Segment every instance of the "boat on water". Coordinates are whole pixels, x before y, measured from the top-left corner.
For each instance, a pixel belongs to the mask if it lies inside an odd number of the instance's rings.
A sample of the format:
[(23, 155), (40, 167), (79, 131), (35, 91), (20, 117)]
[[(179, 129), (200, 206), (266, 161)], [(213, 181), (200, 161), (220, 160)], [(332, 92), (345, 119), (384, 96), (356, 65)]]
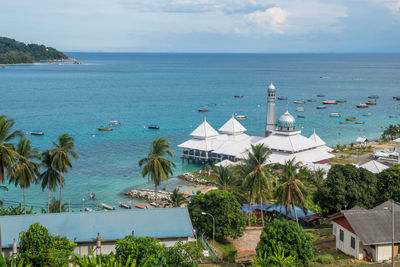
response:
[(236, 119), (241, 120), (245, 120), (248, 118), (244, 115), (236, 115), (236, 117), (235, 115)]
[(110, 125), (120, 126), (121, 124), (119, 121), (113, 120), (114, 121), (110, 121), (109, 124)]
[(129, 205), (123, 202), (119, 201), (120, 208), (121, 207), (126, 209), (130, 209), (133, 208)]
[(337, 104), (337, 101), (335, 100), (328, 100), (321, 102), (325, 105), (330, 104)]
[(375, 100), (371, 100), (369, 101), (368, 101), (364, 104), (369, 105), (376, 105), (376, 101)]
[(296, 100), (295, 99), (294, 104), (305, 104), (305, 101), (303, 100)]
[(243, 98), (245, 96), (241, 95), (235, 95), (234, 98)]
[(135, 207), (142, 209), (147, 209), (147, 206), (136, 203), (134, 203)]
[(338, 123), (342, 124), (349, 124), (349, 122), (347, 121), (342, 121)]
[(372, 116), (372, 113), (366, 113), (361, 116)]
[(33, 130), (29, 133), (32, 135), (40, 135), (38, 136), (44, 135), (44, 132), (40, 130)]
[(365, 124), (365, 122), (363, 121), (356, 121), (355, 124)]
[(150, 205), (154, 207), (158, 207), (160, 205), (155, 202), (151, 202)]
[(148, 125), (148, 128), (151, 129), (159, 129), (161, 128), (157, 125), (155, 124), (152, 124)]
[(367, 97), (370, 99), (377, 99), (380, 97), (377, 95), (371, 95)]
[(327, 95), (322, 94), (318, 94), (317, 97), (325, 97)]
[(88, 207), (87, 208), (86, 206), (85, 211), (92, 212), (94, 210), (92, 209)]
[(346, 103), (348, 101), (346, 100), (336, 100), (337, 103)]
[(299, 115), (296, 117), (301, 118), (306, 118), (306, 116), (304, 115)]
[(318, 100), (312, 99), (308, 99), (307, 102), (316, 102)]
[(98, 127), (97, 129), (100, 131), (111, 131), (114, 129), (110, 127)]
[(355, 107), (359, 108), (368, 108), (368, 105), (363, 103), (361, 103)]
[(353, 121), (357, 120), (356, 117), (350, 117), (346, 118), (346, 121)]
[(332, 117), (339, 117), (342, 116), (338, 113), (330, 113), (329, 116)]
[(104, 203), (101, 203), (102, 207), (107, 210), (115, 210), (115, 207), (108, 205)]
[(286, 97), (278, 97), (278, 100), (288, 100), (288, 98)]
[(397, 96), (394, 97), (392, 98), (398, 101), (400, 101), (400, 96), (395, 97)]
[(216, 106), (216, 103), (208, 103), (207, 106)]
[(321, 106), (317, 106), (317, 109), (326, 109), (326, 106), (322, 105)]
[(208, 112), (209, 110), (209, 109), (205, 107), (204, 108), (200, 108), (199, 107), (198, 112)]
[(304, 112), (304, 107), (298, 107), (297, 106), (296, 111), (300, 112)]

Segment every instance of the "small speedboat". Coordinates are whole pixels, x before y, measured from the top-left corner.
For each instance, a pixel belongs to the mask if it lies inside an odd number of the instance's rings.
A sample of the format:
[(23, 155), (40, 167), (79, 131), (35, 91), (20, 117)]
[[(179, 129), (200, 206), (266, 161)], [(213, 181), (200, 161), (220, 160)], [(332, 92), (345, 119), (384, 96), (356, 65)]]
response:
[(108, 204), (102, 203), (101, 202), (102, 207), (107, 210), (115, 210), (115, 207), (107, 205)]
[(346, 118), (346, 121), (353, 121), (357, 120), (356, 117), (350, 117)]
[(377, 95), (371, 95), (369, 96), (368, 97), (368, 98), (373, 99), (377, 99), (380, 97)]
[(208, 103), (207, 106), (216, 106), (216, 103)]
[(398, 101), (400, 101), (400, 96), (395, 97), (397, 96), (394, 97), (392, 98)]
[(156, 207), (157, 207), (159, 206), (160, 205), (155, 202), (151, 202), (150, 205)]
[(98, 127), (97, 129), (100, 131), (111, 131), (114, 129), (110, 127)]
[(349, 124), (349, 122), (347, 121), (342, 121), (338, 123), (342, 124)]
[(312, 99), (308, 99), (307, 102), (316, 102), (318, 100)]
[(97, 198), (96, 197), (95, 193), (93, 192), (90, 193), (90, 198), (93, 199)]
[(365, 122), (363, 121), (356, 121), (355, 124), (365, 124)]
[(38, 136), (44, 135), (44, 132), (40, 130), (33, 130), (29, 133), (32, 135), (40, 135)]
[(325, 105), (330, 104), (337, 104), (337, 101), (335, 100), (328, 100), (321, 102)]
[(278, 100), (288, 100), (288, 98), (286, 97), (278, 97)]
[(236, 117), (235, 115), (236, 119), (241, 120), (245, 120), (248, 118), (244, 115), (236, 115)]
[(155, 124), (152, 124), (148, 125), (148, 128), (151, 129), (159, 129), (161, 128), (157, 125)]
[(330, 113), (329, 116), (332, 117), (340, 117), (340, 114), (338, 113)]
[(303, 100), (296, 100), (295, 99), (294, 104), (305, 104), (305, 101)]
[(135, 207), (142, 209), (147, 209), (147, 206), (136, 203), (134, 203)]
[(361, 116), (372, 116), (372, 113), (366, 113)]
[(234, 98), (243, 98), (245, 96), (241, 95), (235, 95)]
[(306, 118), (306, 116), (304, 115), (299, 115), (296, 117), (301, 118)]
[(347, 101), (348, 100), (344, 100), (340, 99), (342, 100), (336, 100), (337, 103), (346, 103)]
[(369, 101), (368, 101), (364, 104), (369, 105), (376, 105), (376, 101), (375, 100), (371, 100)]
[(317, 109), (326, 109), (326, 106), (322, 105), (321, 106), (317, 106)]
[(327, 95), (322, 94), (318, 94), (317, 97), (325, 97)]
[(359, 108), (368, 108), (368, 105), (366, 104), (361, 103), (355, 107)]
[(204, 108), (200, 108), (199, 107), (198, 112), (208, 112), (209, 110), (209, 109), (205, 107)]
[(122, 124), (118, 121), (114, 120), (115, 121), (110, 121), (109, 124), (110, 125), (120, 126)]
[(300, 112), (304, 112), (304, 107), (298, 107), (297, 106), (296, 111)]
[(133, 208), (129, 205), (125, 203), (120, 201), (119, 204), (122, 208), (129, 209)]

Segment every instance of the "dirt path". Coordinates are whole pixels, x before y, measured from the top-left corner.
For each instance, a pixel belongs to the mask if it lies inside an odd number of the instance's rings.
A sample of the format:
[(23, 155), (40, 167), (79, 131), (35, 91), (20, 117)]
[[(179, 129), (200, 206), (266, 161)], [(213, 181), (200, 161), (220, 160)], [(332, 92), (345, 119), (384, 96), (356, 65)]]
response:
[(252, 258), (256, 256), (256, 249), (257, 245), (260, 240), (261, 230), (262, 232), (262, 227), (248, 227), (244, 233), (243, 236), (237, 239), (233, 240), (231, 240), (231, 242), (237, 251), (237, 258), (239, 259), (243, 259)]

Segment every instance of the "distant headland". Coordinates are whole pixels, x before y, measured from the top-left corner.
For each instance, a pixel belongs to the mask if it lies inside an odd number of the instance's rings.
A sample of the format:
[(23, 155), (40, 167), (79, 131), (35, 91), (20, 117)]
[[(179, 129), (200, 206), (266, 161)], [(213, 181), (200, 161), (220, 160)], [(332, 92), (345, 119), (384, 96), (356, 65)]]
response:
[(32, 63), (36, 61), (52, 61), (54, 60), (59, 61), (68, 60), (68, 56), (61, 52), (55, 49), (44, 45), (32, 44), (27, 44), (5, 37), (0, 37), (0, 64), (27, 64)]

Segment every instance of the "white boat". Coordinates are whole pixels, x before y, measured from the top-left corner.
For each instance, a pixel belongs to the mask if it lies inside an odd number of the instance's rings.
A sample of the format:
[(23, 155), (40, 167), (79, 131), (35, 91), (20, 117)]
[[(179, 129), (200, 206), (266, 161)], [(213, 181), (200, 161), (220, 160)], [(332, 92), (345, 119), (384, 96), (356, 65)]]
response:
[(297, 106), (296, 111), (300, 112), (304, 112), (304, 107), (298, 107)]
[(110, 206), (104, 203), (101, 203), (102, 207), (107, 210), (115, 210), (115, 207)]
[(92, 209), (88, 207), (87, 208), (86, 206), (85, 211), (92, 212), (94, 210)]
[(342, 116), (338, 113), (330, 113), (329, 116), (332, 117), (339, 117)]
[(248, 118), (244, 115), (236, 115), (236, 117), (235, 115), (236, 119), (241, 120), (245, 120)]
[(367, 114), (363, 114), (362, 116), (372, 116), (372, 113), (365, 113)]
[(150, 205), (156, 207), (157, 207), (159, 206), (160, 205), (155, 202), (151, 202)]

